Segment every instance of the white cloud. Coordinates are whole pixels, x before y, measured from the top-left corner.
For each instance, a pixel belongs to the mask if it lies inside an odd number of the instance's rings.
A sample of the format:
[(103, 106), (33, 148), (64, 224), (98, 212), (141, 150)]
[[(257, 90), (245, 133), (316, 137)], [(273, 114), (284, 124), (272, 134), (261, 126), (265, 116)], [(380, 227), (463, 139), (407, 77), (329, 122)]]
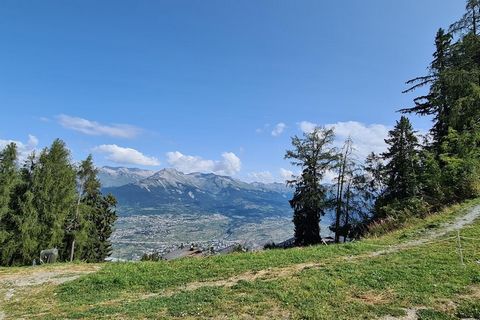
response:
[(386, 151), (387, 145), (384, 140), (387, 138), (390, 128), (384, 125), (376, 124), (367, 125), (353, 121), (349, 121), (347, 122), (339, 122), (335, 124), (329, 124), (325, 126), (328, 128), (334, 128), (336, 136), (336, 140), (337, 144), (342, 145), (345, 139), (347, 139), (349, 136), (353, 139), (355, 152), (359, 157), (364, 158), (370, 153), (373, 152), (380, 153)]
[(338, 176), (338, 172), (336, 172), (332, 170), (328, 170), (324, 173), (323, 182), (326, 183), (335, 183)]
[(283, 182), (284, 181), (290, 180), (292, 179), (294, 175), (293, 171), (282, 168), (280, 168), (280, 176)]
[[(380, 153), (385, 151), (387, 147), (384, 139), (387, 138), (390, 127), (380, 124), (372, 124), (368, 125), (354, 121), (349, 121), (345, 122), (339, 122), (332, 124), (326, 124), (325, 128), (333, 128), (335, 132), (335, 146), (340, 148), (349, 136), (352, 137), (355, 154), (364, 159), (369, 153), (373, 152)], [(298, 124), (301, 130), (306, 133), (312, 132), (314, 128), (319, 125), (306, 121), (304, 121)]]
[(274, 128), (271, 133), (272, 136), (276, 137), (282, 134), (284, 131), (286, 127), (286, 124), (282, 122), (279, 122)]
[(97, 136), (104, 135), (113, 137), (126, 138), (132, 138), (136, 136), (140, 133), (140, 129), (136, 127), (130, 125), (120, 124), (106, 125), (93, 121), (77, 117), (73, 117), (66, 115), (58, 115), (57, 118), (58, 122), (65, 128), (77, 131), (88, 135), (92, 135)]
[(98, 146), (93, 149), (94, 152), (101, 153), (106, 155), (106, 159), (119, 164), (128, 164), (148, 166), (156, 166), (160, 165), (159, 160), (154, 157), (149, 157), (138, 151), (134, 149), (122, 147), (113, 144), (111, 145), (102, 145)]
[(314, 123), (306, 121), (303, 121), (299, 123), (299, 125), (300, 129), (305, 133), (310, 133), (314, 131), (315, 127), (319, 126), (318, 125)]
[(275, 181), (275, 180), (271, 172), (267, 171), (263, 171), (261, 172), (252, 172), (248, 174), (248, 178), (249, 180), (254, 182), (271, 183)]
[(241, 168), (241, 160), (233, 152), (226, 152), (222, 154), (222, 160), (214, 160), (204, 159), (198, 156), (185, 155), (178, 151), (177, 151), (167, 153), (167, 162), (173, 167), (185, 173), (198, 172), (209, 172), (221, 175), (233, 175), (239, 172)]
[(38, 138), (33, 135), (29, 134), (31, 135), (28, 135), (28, 142), (24, 143), (20, 141), (10, 140), (6, 140), (0, 139), (0, 150), (4, 148), (6, 146), (11, 143), (15, 143), (17, 148), (18, 156), (18, 157), (20, 161), (24, 161), (33, 151), (35, 151), (39, 143)]

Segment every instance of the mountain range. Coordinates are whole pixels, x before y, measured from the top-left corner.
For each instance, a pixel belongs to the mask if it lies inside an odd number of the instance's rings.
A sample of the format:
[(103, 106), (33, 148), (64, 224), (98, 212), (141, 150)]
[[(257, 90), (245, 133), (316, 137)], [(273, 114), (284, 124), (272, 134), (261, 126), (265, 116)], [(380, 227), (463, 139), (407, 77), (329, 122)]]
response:
[(98, 177), (103, 187), (116, 187), (125, 185), (131, 183), (135, 183), (140, 181), (153, 175), (155, 171), (141, 169), (137, 168), (115, 167), (104, 166), (104, 167), (99, 168)]
[(155, 212), (178, 210), (201, 213), (219, 213), (229, 216), (259, 217), (292, 215), (288, 201), (291, 197), (292, 190), (281, 183), (263, 183), (257, 182), (249, 183), (227, 176), (223, 176), (210, 173), (192, 173), (186, 174), (171, 168), (161, 170), (157, 172), (135, 168), (113, 167), (102, 167), (99, 171), (99, 179), (104, 187), (103, 192), (111, 193), (117, 198), (120, 207), (134, 208), (137, 213), (139, 208), (156, 208)]

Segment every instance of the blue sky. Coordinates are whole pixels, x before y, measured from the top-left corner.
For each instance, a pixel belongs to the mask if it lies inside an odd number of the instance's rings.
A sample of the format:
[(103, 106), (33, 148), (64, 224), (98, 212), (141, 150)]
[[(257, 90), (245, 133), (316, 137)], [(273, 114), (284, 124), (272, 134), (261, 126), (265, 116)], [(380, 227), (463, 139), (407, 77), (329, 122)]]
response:
[[(77, 161), (92, 152), (98, 165), (123, 165), (157, 169), (173, 166), (185, 171), (211, 171), (251, 180), (279, 180), (290, 168), (283, 156), (292, 136), (310, 128), (314, 124), (336, 126), (340, 140), (351, 133), (360, 155), (370, 150), (381, 150), (384, 134), (399, 116), (394, 110), (410, 104), (413, 95), (401, 95), (405, 80), (425, 73), (433, 51), (434, 36), (438, 27), (446, 27), (463, 13), (464, 1), (442, 0), (370, 0), (320, 1), (252, 0), (72, 1), (36, 1), (2, 0), (0, 8), (0, 143), (12, 140), (20, 142), (22, 150), (41, 149), (57, 137), (65, 140)], [(417, 129), (426, 130), (430, 124), (428, 119), (413, 119)]]

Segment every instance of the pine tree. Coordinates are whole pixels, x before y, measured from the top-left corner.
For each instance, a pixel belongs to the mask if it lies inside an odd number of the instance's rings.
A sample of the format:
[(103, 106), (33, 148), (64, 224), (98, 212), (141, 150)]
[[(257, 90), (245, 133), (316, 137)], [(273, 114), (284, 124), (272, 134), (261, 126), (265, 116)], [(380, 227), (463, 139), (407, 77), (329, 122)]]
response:
[(114, 196), (110, 194), (102, 197), (100, 209), (95, 222), (96, 232), (98, 239), (97, 253), (95, 259), (96, 261), (100, 262), (105, 260), (105, 258), (109, 257), (112, 251), (112, 245), (110, 239), (113, 232), (113, 227), (117, 217), (115, 209), (117, 202)]
[(292, 139), (293, 150), (287, 150), (285, 157), (287, 159), (292, 159), (292, 164), (301, 167), (302, 171), (299, 176), (288, 182), (290, 185), (295, 186), (295, 191), (290, 204), (294, 211), (295, 239), (296, 245), (302, 246), (315, 244), (321, 242), (320, 231), (320, 220), (329, 204), (327, 198), (327, 190), (321, 183), (326, 171), (332, 169), (337, 158), (335, 150), (331, 147), (334, 137), (333, 129), (316, 128), (312, 133), (305, 133), (303, 139), (295, 136)]
[(18, 244), (14, 241), (13, 242), (11, 237), (15, 235), (14, 230), (15, 223), (14, 216), (13, 203), (15, 195), (15, 191), (19, 182), (19, 174), (17, 168), (17, 149), (15, 144), (11, 143), (4, 148), (0, 153), (0, 265), (11, 265), (15, 258), (16, 248)]
[(395, 126), (393, 130), (389, 131), (389, 136), (385, 141), (388, 145), (388, 151), (382, 154), (383, 158), (387, 163), (385, 166), (385, 173), (387, 177), (386, 188), (384, 195), (385, 199), (390, 200), (394, 199), (401, 200), (416, 196), (418, 192), (418, 182), (417, 180), (419, 168), (418, 161), (419, 161), (417, 148), (418, 144), (418, 140), (410, 122), (406, 117), (402, 116)]

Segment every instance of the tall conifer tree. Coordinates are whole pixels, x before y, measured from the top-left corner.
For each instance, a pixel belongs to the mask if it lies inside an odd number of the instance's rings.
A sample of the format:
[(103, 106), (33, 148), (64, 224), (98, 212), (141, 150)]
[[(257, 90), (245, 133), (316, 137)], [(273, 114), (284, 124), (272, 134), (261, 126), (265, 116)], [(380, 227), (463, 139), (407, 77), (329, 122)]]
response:
[(34, 200), (34, 204), (37, 211), (41, 230), (39, 236), (40, 245), (42, 249), (55, 247), (59, 249), (62, 259), (66, 259), (68, 255), (68, 249), (65, 242), (65, 228), (67, 216), (70, 216), (75, 209), (76, 199), (76, 175), (75, 170), (70, 161), (70, 153), (63, 141), (57, 139), (52, 143), (51, 147), (42, 151), (39, 157), (38, 163), (35, 169), (32, 186), (35, 194)]
[(322, 180), (326, 171), (332, 169), (337, 158), (337, 154), (331, 146), (334, 138), (334, 133), (332, 129), (316, 128), (312, 133), (305, 133), (303, 139), (296, 136), (292, 138), (293, 149), (286, 152), (285, 159), (292, 159), (292, 164), (302, 169), (301, 175), (288, 182), (296, 188), (290, 204), (294, 211), (295, 239), (296, 245), (310, 245), (318, 243), (321, 241), (319, 224), (321, 216), (323, 216), (328, 205), (326, 188), (322, 184)]
[(15, 144), (11, 143), (4, 148), (0, 153), (0, 256), (1, 264), (8, 265), (12, 264), (15, 257), (17, 243), (11, 239), (15, 234), (15, 223), (13, 205), (15, 196), (15, 192), (19, 182), (19, 175), (17, 167), (17, 149)]
[(416, 196), (418, 192), (418, 183), (417, 179), (419, 171), (418, 156), (418, 140), (410, 122), (406, 117), (402, 116), (395, 126), (393, 130), (389, 131), (389, 136), (385, 141), (389, 146), (387, 152), (382, 154), (383, 158), (387, 162), (385, 166), (385, 172), (387, 176), (386, 185), (386, 189), (384, 195), (385, 199), (392, 199), (401, 200)]

